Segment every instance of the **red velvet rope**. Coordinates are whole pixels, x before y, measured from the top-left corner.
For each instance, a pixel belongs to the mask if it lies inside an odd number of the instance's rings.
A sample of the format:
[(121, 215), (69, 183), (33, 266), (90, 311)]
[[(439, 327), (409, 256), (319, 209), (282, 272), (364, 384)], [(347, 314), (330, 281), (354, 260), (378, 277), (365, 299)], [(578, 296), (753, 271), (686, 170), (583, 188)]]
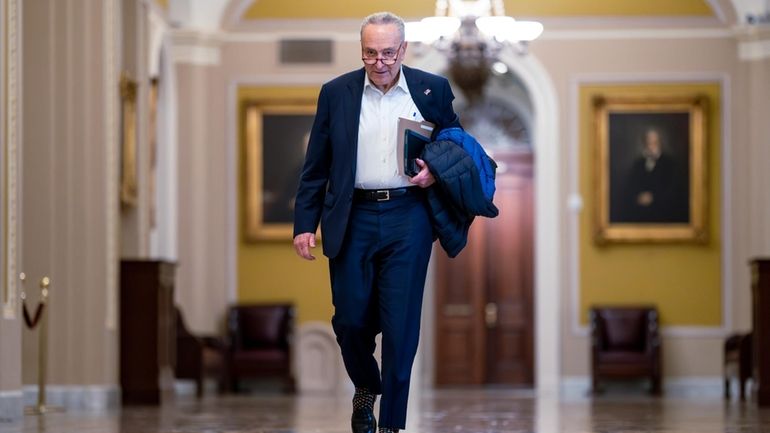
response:
[(34, 319), (31, 319), (27, 308), (26, 301), (22, 299), (22, 305), (24, 320), (28, 328), (33, 329), (36, 327), (42, 315), (43, 310), (45, 303), (39, 303), (37, 307), (35, 312)]

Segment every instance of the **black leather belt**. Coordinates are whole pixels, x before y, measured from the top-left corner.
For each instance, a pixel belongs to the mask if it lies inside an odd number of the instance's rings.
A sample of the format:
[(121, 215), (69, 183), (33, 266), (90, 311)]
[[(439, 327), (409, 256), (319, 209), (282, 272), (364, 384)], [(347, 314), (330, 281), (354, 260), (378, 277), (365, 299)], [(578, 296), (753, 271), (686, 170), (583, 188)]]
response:
[(375, 201), (389, 201), (401, 197), (416, 193), (419, 187), (402, 187), (404, 188), (384, 189), (354, 189), (354, 200)]

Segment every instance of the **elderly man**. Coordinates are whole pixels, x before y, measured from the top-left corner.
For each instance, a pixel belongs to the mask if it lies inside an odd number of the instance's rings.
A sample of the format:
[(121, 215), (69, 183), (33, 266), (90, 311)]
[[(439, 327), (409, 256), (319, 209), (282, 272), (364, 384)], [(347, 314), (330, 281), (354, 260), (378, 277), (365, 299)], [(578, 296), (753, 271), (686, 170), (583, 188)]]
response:
[[(460, 126), (452, 105), (454, 97), (447, 79), (402, 65), (407, 47), (403, 20), (392, 13), (380, 12), (365, 18), (361, 26), (361, 54), (364, 67), (336, 78), (322, 86), (295, 205), (294, 246), (298, 255), (307, 260), (315, 259), (311, 251), (316, 245), (315, 233), (320, 220), (323, 237), (323, 252), (329, 259), (334, 315), (332, 322), (348, 374), (356, 388), (353, 400), (352, 428), (354, 433), (372, 433), (377, 429), (372, 407), (377, 395), (381, 394), (379, 418), (380, 432), (394, 432), (404, 428), (411, 370), (418, 343), (422, 298), (427, 267), (434, 238), (424, 193), (435, 181), (425, 162), (417, 160), (420, 171), (412, 178), (399, 173), (397, 159), (397, 123), (399, 117), (428, 121), (436, 125), (434, 134), (444, 128)], [(375, 336), (382, 332), (382, 354), (381, 371), (374, 357)]]

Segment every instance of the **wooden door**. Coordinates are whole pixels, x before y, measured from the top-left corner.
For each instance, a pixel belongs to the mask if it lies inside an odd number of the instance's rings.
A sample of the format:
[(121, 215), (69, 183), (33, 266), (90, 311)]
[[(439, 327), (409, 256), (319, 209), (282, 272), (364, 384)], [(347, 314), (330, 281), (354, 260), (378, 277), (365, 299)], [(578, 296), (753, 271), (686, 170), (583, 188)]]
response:
[(457, 258), (450, 259), (440, 252), (437, 256), (437, 336), (436, 379), (438, 385), (459, 384), (501, 384), (531, 386), (533, 382), (533, 228), (532, 153), (495, 154), (499, 166), (495, 202), (501, 213), (496, 219), (477, 218), (472, 225), (467, 246)]

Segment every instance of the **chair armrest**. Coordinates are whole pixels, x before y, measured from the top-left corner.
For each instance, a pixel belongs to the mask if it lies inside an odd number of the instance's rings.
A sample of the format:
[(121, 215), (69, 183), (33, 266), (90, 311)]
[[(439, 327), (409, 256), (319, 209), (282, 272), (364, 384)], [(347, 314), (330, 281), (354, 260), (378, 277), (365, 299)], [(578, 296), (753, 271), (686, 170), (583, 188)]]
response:
[(600, 351), (602, 347), (601, 335), (602, 333), (600, 321), (597, 312), (592, 308), (589, 312), (590, 333), (591, 339), (591, 344), (592, 350), (595, 354)]
[(658, 312), (654, 309), (650, 309), (647, 314), (646, 346), (646, 352), (651, 355), (655, 355), (660, 349), (661, 341), (659, 331)]

